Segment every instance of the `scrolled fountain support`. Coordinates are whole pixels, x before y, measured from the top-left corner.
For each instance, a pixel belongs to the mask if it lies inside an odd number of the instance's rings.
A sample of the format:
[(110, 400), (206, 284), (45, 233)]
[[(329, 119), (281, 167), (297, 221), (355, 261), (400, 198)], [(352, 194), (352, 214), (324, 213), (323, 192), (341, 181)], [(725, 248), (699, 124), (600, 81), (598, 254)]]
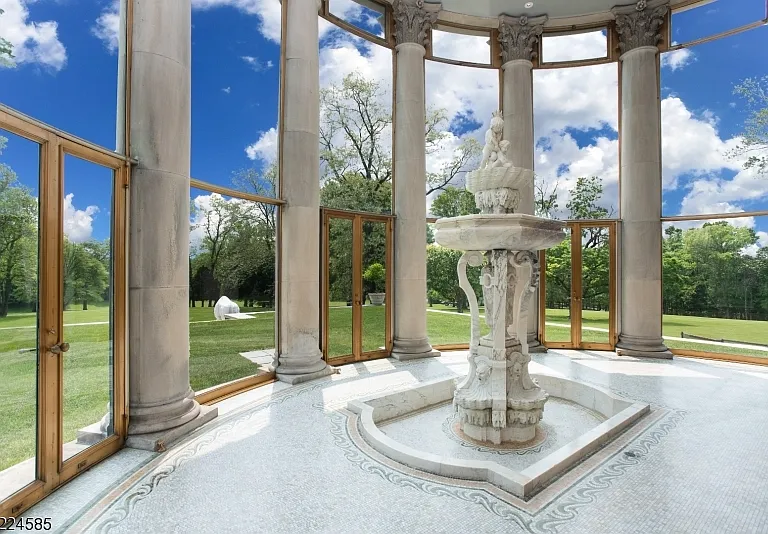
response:
[[(437, 220), (435, 239), (439, 245), (465, 251), (457, 266), (460, 286), (467, 295), (471, 316), (469, 374), (458, 386), (454, 395), (454, 405), (459, 414), (461, 429), (469, 438), (498, 444), (505, 442), (525, 442), (534, 439), (537, 425), (542, 418), (548, 396), (529, 375), (528, 366), (531, 360), (527, 342), (527, 316), (539, 279), (538, 251), (555, 245), (565, 237), (562, 222), (517, 213), (521, 188), (533, 182), (533, 170), (515, 167), (506, 155), (510, 142), (501, 139), (503, 127), (501, 112), (495, 112), (486, 136), (482, 162), (479, 169), (468, 174), (466, 187), (475, 197), (481, 214)], [(480, 280), (485, 308), (485, 320), (490, 330), (489, 334), (481, 337), (478, 299), (467, 276), (467, 265), (482, 268)]]

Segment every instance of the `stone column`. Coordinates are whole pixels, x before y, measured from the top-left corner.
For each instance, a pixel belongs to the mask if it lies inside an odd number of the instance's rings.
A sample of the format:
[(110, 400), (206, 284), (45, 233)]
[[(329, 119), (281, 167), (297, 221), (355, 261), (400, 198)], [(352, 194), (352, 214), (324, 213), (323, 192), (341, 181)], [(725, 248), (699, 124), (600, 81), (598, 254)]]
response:
[(613, 8), (621, 53), (621, 121), (620, 134), (621, 165), (620, 169), (621, 197), (621, 294), (621, 324), (617, 352), (625, 355), (671, 359), (672, 355), (663, 343), (661, 322), (662, 306), (661, 253), (662, 249), (661, 190), (660, 87), (657, 44), (661, 38), (660, 29), (668, 9), (667, 0), (641, 0), (634, 5)]
[[(546, 16), (532, 17), (513, 17), (501, 14), (499, 28), (499, 41), (501, 45), (503, 77), (503, 91), (502, 108), (504, 119), (503, 138), (510, 141), (509, 155), (515, 166), (533, 170), (535, 141), (534, 137), (532, 79), (533, 58), (537, 55), (539, 37), (543, 32), (543, 24), (548, 20)], [(539, 304), (538, 289), (532, 300), (528, 316), (527, 337), (529, 352), (546, 352), (546, 347), (538, 341)], [(518, 212), (526, 214), (534, 214), (534, 191), (531, 183), (531, 188), (522, 190)]]
[(130, 184), (129, 287), (129, 409), (128, 446), (155, 450), (216, 416), (217, 409), (199, 406), (189, 383), (189, 235), (191, 115), (191, 0), (132, 0), (134, 12), (130, 118), (130, 135), (131, 155), (140, 162), (132, 168)]
[(428, 31), (438, 15), (440, 4), (424, 4), (422, 0), (397, 0), (393, 3), (396, 34), (396, 73), (394, 121), (394, 211), (396, 216), (394, 242), (394, 339), (392, 355), (398, 361), (440, 355), (431, 346), (427, 338), (426, 267), (426, 173), (424, 60)]
[(282, 79), (284, 98), (281, 114), (282, 125), (281, 160), (282, 198), (287, 202), (282, 211), (279, 239), (281, 250), (279, 315), (280, 333), (278, 360), (276, 371), (278, 379), (294, 384), (330, 374), (333, 370), (324, 362), (320, 348), (320, 270), (319, 194), (320, 190), (319, 159), (319, 71), (318, 22), (319, 0), (284, 0), (286, 19), (282, 45), (285, 49), (285, 65)]

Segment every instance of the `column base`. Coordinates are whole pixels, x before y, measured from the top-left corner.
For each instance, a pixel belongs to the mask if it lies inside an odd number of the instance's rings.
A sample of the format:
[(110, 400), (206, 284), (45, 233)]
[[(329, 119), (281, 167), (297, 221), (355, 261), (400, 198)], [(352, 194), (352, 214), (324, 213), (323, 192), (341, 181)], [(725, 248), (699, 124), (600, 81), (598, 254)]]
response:
[(129, 408), (129, 421), (128, 436), (162, 432), (182, 426), (198, 418), (202, 407), (194, 399), (195, 393), (190, 387), (183, 397), (171, 400), (160, 404), (152, 405), (131, 404)]
[(401, 361), (432, 357), (438, 357), (442, 354), (431, 347), (427, 338), (412, 340), (404, 340), (394, 339), (391, 357)]
[(131, 435), (129, 430), (129, 435), (125, 443), (125, 447), (158, 452), (162, 452), (168, 449), (170, 445), (192, 432), (201, 426), (217, 417), (218, 413), (218, 408), (209, 406), (199, 406), (199, 410), (196, 417), (179, 426), (166, 430), (149, 433)]
[(333, 374), (338, 372), (336, 369), (328, 365), (322, 360), (324, 367), (316, 371), (298, 374), (282, 372), (279, 366), (276, 375), (277, 380), (283, 382), (294, 385), (306, 382)]
[(616, 346), (616, 352), (618, 355), (644, 358), (669, 359), (673, 359), (673, 355), (664, 344), (662, 338), (647, 338), (625, 335), (621, 335)]

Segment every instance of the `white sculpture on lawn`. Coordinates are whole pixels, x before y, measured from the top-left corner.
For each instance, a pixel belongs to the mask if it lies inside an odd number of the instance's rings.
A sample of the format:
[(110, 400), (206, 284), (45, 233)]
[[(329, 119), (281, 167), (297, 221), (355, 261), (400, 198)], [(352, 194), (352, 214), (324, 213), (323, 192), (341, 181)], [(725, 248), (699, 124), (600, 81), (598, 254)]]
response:
[(214, 313), (216, 320), (225, 320), (225, 315), (239, 313), (240, 309), (237, 303), (232, 301), (226, 296), (222, 296), (216, 303), (214, 307)]
[[(454, 396), (454, 405), (459, 414), (461, 429), (470, 438), (494, 443), (531, 441), (535, 436), (537, 423), (541, 420), (548, 396), (529, 375), (528, 366), (530, 359), (527, 343), (527, 317), (531, 301), (539, 281), (539, 264), (537, 251), (551, 247), (562, 241), (565, 236), (562, 222), (517, 213), (521, 190), (532, 190), (534, 171), (514, 166), (507, 154), (510, 142), (502, 139), (504, 122), (501, 111), (493, 112), (479, 169), (468, 174), (466, 188), (475, 195), (476, 205), (482, 210), (479, 214), (437, 220), (435, 239), (439, 245), (465, 251), (457, 266), (460, 285), (468, 297), (471, 315), (469, 374), (457, 387)], [(483, 268), (480, 281), (484, 298), (486, 322), (491, 329), (488, 335), (480, 337), (478, 300), (467, 277), (467, 265)]]

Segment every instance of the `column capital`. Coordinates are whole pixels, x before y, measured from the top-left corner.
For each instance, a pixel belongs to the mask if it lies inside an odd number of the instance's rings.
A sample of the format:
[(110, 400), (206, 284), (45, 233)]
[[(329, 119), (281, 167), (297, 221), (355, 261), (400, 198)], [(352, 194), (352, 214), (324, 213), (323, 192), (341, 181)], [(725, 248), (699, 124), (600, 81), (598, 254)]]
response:
[(615, 18), (616, 28), (619, 38), (618, 46), (621, 52), (625, 53), (633, 49), (645, 46), (651, 46), (656, 47), (662, 38), (660, 28), (669, 9), (669, 0), (639, 0), (634, 4), (615, 7), (611, 10)]
[(530, 18), (526, 16), (515, 17), (502, 14), (499, 18), (499, 29), (498, 40), (501, 45), (502, 64), (509, 61), (522, 59), (530, 61), (538, 55), (538, 40), (543, 31), (543, 25), (547, 19), (546, 15)]
[(415, 43), (426, 47), (428, 40), (428, 31), (437, 19), (438, 14), (442, 7), (440, 3), (426, 3), (422, 0), (394, 0), (393, 5), (393, 13), (395, 25), (395, 40), (397, 45), (405, 43)]

